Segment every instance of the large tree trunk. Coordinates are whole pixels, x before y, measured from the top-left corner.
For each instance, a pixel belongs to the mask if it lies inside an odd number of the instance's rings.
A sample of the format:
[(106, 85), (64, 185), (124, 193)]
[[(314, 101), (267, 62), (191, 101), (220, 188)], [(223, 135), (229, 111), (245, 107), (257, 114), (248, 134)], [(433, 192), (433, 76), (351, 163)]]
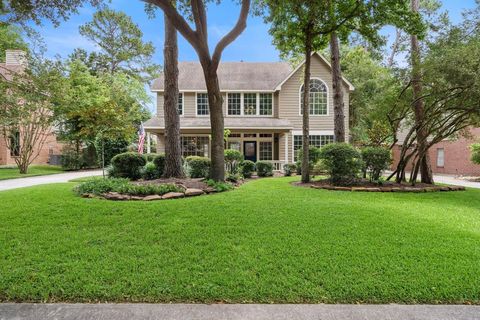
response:
[(332, 81), (334, 96), (333, 94), (334, 112), (334, 133), (336, 142), (346, 142), (345, 131), (344, 99), (343, 90), (342, 79), (342, 75), (340, 63), (340, 54), (339, 43), (338, 38), (336, 32), (332, 32), (330, 42), (331, 57), (332, 73)]
[(177, 31), (171, 23), (167, 16), (164, 15), (165, 27), (164, 60), (164, 106), (165, 128), (165, 166), (163, 175), (165, 178), (176, 177), (180, 178), (184, 176), (182, 165), (180, 137), (180, 121), (178, 111), (178, 99), (179, 95), (178, 86), (178, 58)]
[[(415, 117), (415, 124), (417, 128), (417, 139), (419, 159), (418, 159), (422, 183), (426, 183), (433, 184), (433, 176), (428, 155), (427, 142), (428, 137), (425, 129), (422, 125), (425, 115), (424, 106), (424, 102), (422, 98), (423, 85), (422, 84), (422, 74), (420, 62), (420, 47), (418, 37), (415, 35), (411, 35), (411, 52), (412, 76), (413, 98), (413, 105)], [(412, 11), (417, 12), (419, 11), (419, 0), (411, 0)], [(414, 185), (416, 181), (411, 181)]]
[(311, 65), (312, 43), (312, 37), (311, 32), (307, 29), (306, 33), (305, 54), (304, 77), (304, 87), (302, 106), (303, 125), (302, 132), (302, 162), (301, 166), (302, 182), (307, 184), (310, 180), (309, 152), (309, 103), (310, 85), (309, 87), (311, 77), (310, 72)]
[(209, 108), (211, 127), (211, 163), (210, 178), (216, 181), (224, 181), (225, 177), (224, 145), (224, 120), (222, 107), (223, 103), (223, 99), (220, 90), (217, 72), (216, 68), (212, 68), (211, 64), (205, 61), (208, 65), (203, 67), (208, 94)]

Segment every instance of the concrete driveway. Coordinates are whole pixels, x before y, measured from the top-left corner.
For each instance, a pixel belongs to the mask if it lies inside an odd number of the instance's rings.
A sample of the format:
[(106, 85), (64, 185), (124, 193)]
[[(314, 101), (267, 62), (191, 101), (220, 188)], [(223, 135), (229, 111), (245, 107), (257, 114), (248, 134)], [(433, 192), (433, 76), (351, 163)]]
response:
[(268, 320), (359, 320), (440, 320), (467, 320), (480, 319), (480, 306), (448, 305), (328, 305), (320, 304), (316, 305), (268, 304), (215, 304), (211, 305), (199, 304), (50, 304), (6, 303), (0, 305), (0, 320), (46, 320), (51, 319), (74, 320), (87, 319), (118, 320), (173, 320), (177, 319), (214, 320), (251, 320), (255, 319)]
[(86, 177), (93, 176), (98, 176), (102, 175), (102, 170), (92, 170), (90, 171), (86, 171), (68, 172), (64, 173), (41, 176), (30, 177), (13, 179), (5, 180), (0, 180), (0, 191), (8, 190), (39, 185), (46, 184), (57, 183), (61, 183), (68, 182), (69, 180)]

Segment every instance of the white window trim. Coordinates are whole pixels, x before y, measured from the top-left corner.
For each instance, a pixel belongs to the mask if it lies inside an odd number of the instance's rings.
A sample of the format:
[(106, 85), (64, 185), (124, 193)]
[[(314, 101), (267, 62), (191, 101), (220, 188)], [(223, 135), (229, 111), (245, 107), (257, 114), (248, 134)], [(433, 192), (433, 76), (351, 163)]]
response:
[[(317, 77), (311, 77), (310, 80), (318, 80), (322, 82), (325, 86), (326, 88), (326, 92), (327, 98), (326, 96), (327, 102), (327, 113), (323, 115), (317, 115), (309, 114), (310, 117), (325, 117), (330, 115), (330, 99), (329, 93), (330, 95), (329, 88), (326, 82), (321, 79)], [(299, 107), (299, 115), (302, 116), (302, 101), (301, 97), (302, 91), (301, 93), (302, 86), (305, 84), (301, 84), (298, 91)]]
[(182, 97), (182, 113), (178, 115), (181, 117), (183, 117), (185, 113), (185, 96), (183, 92), (179, 92), (179, 93)]
[(210, 115), (210, 109), (208, 115), (199, 115), (198, 112), (198, 94), (207, 94), (207, 103), (209, 108), (208, 99), (208, 93), (206, 92), (195, 92), (195, 116), (198, 117), (209, 117)]
[[(273, 92), (267, 91), (248, 92), (248, 91), (243, 92), (235, 91), (230, 91), (226, 93), (226, 113), (225, 111), (226, 116), (231, 117), (274, 117), (275, 109), (275, 95)], [(255, 93), (256, 95), (256, 114), (254, 115), (245, 115), (244, 112), (244, 93), (249, 93), (247, 94)], [(241, 105), (240, 115), (233, 115), (229, 114), (228, 101), (228, 95), (231, 94), (235, 94), (233, 93), (237, 94), (240, 93)], [(272, 98), (272, 114), (270, 115), (260, 115), (260, 96), (261, 92), (262, 94), (267, 93), (271, 94)]]
[[(332, 130), (312, 130), (310, 131), (309, 132), (309, 136), (318, 135), (330, 135), (334, 137), (334, 141), (335, 143), (335, 138), (334, 131)], [(294, 161), (295, 157), (295, 153), (294, 146), (295, 136), (302, 136), (303, 138), (303, 132), (300, 130), (295, 130), (291, 132), (292, 134), (292, 141), (291, 145), (292, 157), (292, 161)]]

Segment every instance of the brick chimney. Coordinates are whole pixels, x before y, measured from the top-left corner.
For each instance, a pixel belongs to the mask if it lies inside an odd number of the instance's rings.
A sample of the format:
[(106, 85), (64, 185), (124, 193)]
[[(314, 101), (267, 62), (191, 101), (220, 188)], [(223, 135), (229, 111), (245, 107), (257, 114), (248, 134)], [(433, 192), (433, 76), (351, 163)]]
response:
[(22, 50), (17, 50), (7, 49), (6, 52), (6, 58), (5, 62), (7, 66), (16, 66), (20, 65), (25, 66), (27, 63), (26, 52)]

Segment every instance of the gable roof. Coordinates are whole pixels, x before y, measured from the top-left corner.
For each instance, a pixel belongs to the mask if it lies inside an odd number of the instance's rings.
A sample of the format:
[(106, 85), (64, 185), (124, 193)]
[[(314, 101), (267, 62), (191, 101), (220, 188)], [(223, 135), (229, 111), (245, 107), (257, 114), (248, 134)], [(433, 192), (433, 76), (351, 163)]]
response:
[[(275, 91), (280, 90), (282, 85), (296, 72), (304, 65), (304, 61), (294, 68), (287, 62), (220, 62), (218, 69), (219, 84), (222, 91)], [(179, 62), (178, 66), (179, 70), (179, 75), (178, 82), (180, 91), (206, 91), (206, 87), (202, 68), (199, 62)], [(162, 92), (164, 89), (164, 76), (162, 72), (159, 77), (154, 80), (151, 87), (152, 92), (158, 91)], [(327, 66), (331, 71), (331, 64), (320, 54), (315, 52), (311, 55), (317, 55)], [(353, 86), (347, 79), (343, 77), (344, 83), (348, 86), (350, 91), (354, 90)]]
[[(249, 90), (268, 91), (274, 91), (276, 85), (280, 82), (291, 72), (292, 68), (287, 62), (220, 62), (218, 70), (219, 84), (223, 91)], [(202, 68), (199, 62), (179, 62), (178, 66), (179, 70), (179, 89), (182, 91), (206, 91), (206, 87)], [(159, 78), (155, 79), (152, 86), (152, 91), (163, 91), (164, 87), (164, 78), (162, 73)]]

